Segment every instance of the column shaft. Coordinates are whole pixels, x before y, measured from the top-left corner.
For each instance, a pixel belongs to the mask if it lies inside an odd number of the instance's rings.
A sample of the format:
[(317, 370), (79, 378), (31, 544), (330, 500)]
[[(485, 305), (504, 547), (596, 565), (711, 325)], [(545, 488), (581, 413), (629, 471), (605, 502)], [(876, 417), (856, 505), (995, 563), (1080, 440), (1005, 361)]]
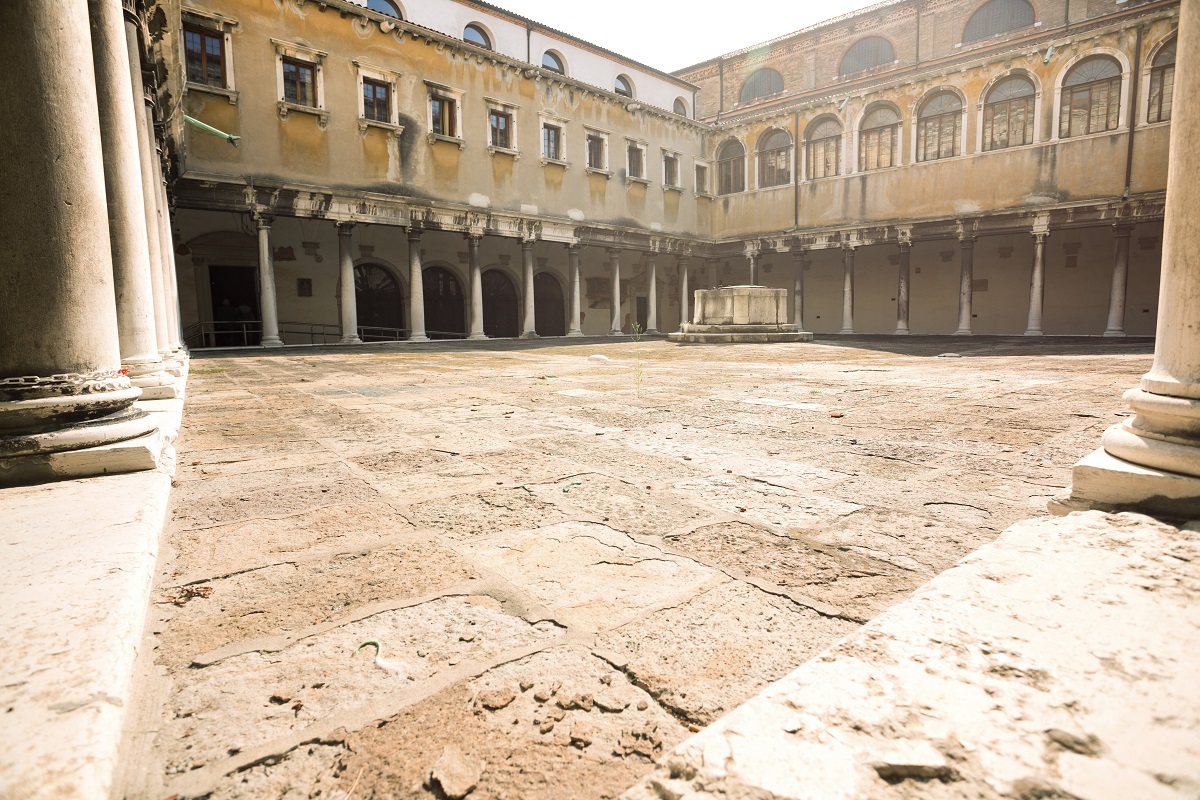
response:
[(910, 279), (911, 243), (907, 241), (901, 241), (898, 245), (898, 277), (897, 300), (897, 326), (894, 333), (898, 335), (906, 335), (910, 333), (909, 323), (910, 313)]
[(1115, 249), (1110, 296), (1108, 319), (1104, 336), (1109, 337), (1125, 337), (1124, 323), (1127, 289), (1130, 243), (1133, 226), (1128, 224), (1115, 224), (1114, 228), (1115, 234)]
[(748, 255), (749, 265), (749, 285), (755, 286), (758, 285), (758, 253), (752, 253)]
[(646, 333), (657, 333), (657, 290), (656, 257), (653, 253), (647, 256), (647, 297), (648, 311)]
[(1040, 231), (1034, 231), (1034, 255), (1031, 276), (1031, 286), (1026, 336), (1043, 336), (1042, 322), (1044, 299), (1045, 267), (1045, 246), (1048, 232)]
[(534, 283), (534, 240), (522, 240), (521, 245), (523, 267), (523, 314), (521, 338), (536, 338), (536, 309)]
[(409, 341), (429, 341), (426, 331), (425, 318), (421, 240), (422, 229), (411, 225), (408, 230), (409, 256), (410, 269), (409, 274), (409, 324), (410, 330)]
[(959, 316), (958, 327), (954, 335), (972, 335), (973, 289), (973, 256), (975, 241), (974, 237), (962, 237), (961, 243), (960, 291), (959, 302)]
[(341, 294), (340, 300), (341, 320), (341, 344), (362, 344), (358, 331), (356, 285), (352, 251), (354, 223), (339, 223), (337, 227), (339, 246), (339, 259)]
[(682, 254), (677, 257), (677, 263), (679, 274), (680, 298), (680, 327), (689, 322), (689, 308), (690, 302), (689, 291), (688, 258)]
[(610, 275), (611, 305), (610, 335), (618, 335), (622, 334), (620, 313), (621, 307), (620, 278), (620, 249), (609, 249), (611, 277)]
[(854, 270), (855, 248), (851, 246), (843, 246), (843, 264), (844, 270), (843, 303), (842, 325), (840, 333), (845, 334), (854, 334), (853, 316), (854, 304)]
[(470, 308), (469, 331), (468, 339), (487, 339), (484, 330), (482, 285), (479, 249), (481, 242), (481, 236), (467, 233), (470, 294)]
[(152, 105), (147, 105), (146, 110), (148, 132), (154, 145), (151, 155), (151, 165), (154, 189), (155, 224), (158, 228), (159, 258), (162, 272), (163, 302), (168, 347), (171, 352), (178, 350), (180, 345), (180, 329), (178, 315), (178, 299), (176, 289), (173, 248), (168, 204), (161, 164), (161, 153), (157, 146), (157, 137), (154, 132), (154, 111)]
[(568, 246), (570, 307), (567, 336), (575, 337), (582, 336), (580, 317), (581, 311), (581, 264), (580, 264), (582, 245), (574, 244)]
[(273, 266), (273, 259), (270, 229), (272, 219), (268, 216), (260, 214), (257, 218), (259, 261), (260, 298), (262, 325), (262, 334), (260, 343), (262, 347), (279, 347), (283, 344), (279, 335), (277, 303)]
[(804, 273), (808, 266), (809, 262), (806, 257), (807, 253), (803, 250), (793, 250), (794, 273), (793, 321), (798, 331), (804, 332), (803, 320), (804, 316)]

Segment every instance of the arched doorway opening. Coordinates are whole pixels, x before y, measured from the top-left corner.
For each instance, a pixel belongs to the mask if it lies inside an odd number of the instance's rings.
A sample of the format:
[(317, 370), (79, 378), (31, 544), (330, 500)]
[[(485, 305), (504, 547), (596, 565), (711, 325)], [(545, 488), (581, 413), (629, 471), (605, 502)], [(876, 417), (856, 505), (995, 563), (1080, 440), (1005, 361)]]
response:
[(535, 275), (534, 280), (535, 302), (535, 328), (538, 336), (566, 336), (566, 318), (562, 286), (554, 275), (548, 272), (542, 272)]
[(355, 266), (354, 271), (358, 323), (362, 341), (385, 341), (402, 339), (405, 334), (404, 298), (399, 281), (391, 271), (378, 264), (366, 263)]
[(489, 338), (516, 338), (520, 332), (517, 292), (515, 286), (506, 274), (496, 268), (484, 271), (481, 277), (483, 301), (484, 332)]
[(422, 273), (424, 292), (425, 323), (428, 336), (432, 339), (460, 338), (466, 334), (464, 296), (460, 283), (453, 273), (443, 267), (433, 266), (424, 269)]

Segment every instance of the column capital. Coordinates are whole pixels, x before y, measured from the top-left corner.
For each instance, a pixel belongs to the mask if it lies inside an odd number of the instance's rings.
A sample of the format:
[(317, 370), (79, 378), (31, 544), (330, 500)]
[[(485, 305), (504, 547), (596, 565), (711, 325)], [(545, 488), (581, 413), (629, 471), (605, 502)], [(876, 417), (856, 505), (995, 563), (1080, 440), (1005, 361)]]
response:
[(463, 238), (468, 242), (469, 246), (478, 247), (483, 237), (482, 232), (472, 231), (465, 231), (463, 234)]
[(1043, 244), (1049, 236), (1051, 232), (1047, 229), (1042, 229), (1034, 228), (1031, 232), (1036, 244)]
[(1115, 236), (1119, 238), (1127, 238), (1131, 236), (1136, 223), (1131, 220), (1119, 220), (1112, 224)]
[(973, 249), (976, 243), (976, 237), (972, 235), (959, 237), (960, 244), (963, 249)]
[(573, 242), (564, 243), (569, 252), (574, 253), (580, 253), (585, 246), (581, 241), (577, 241)]
[(270, 214), (260, 211), (253, 211), (251, 214), (252, 220), (256, 223), (256, 227), (261, 230), (270, 228), (274, 220), (274, 216)]
[(791, 248), (790, 253), (794, 261), (798, 262), (803, 262), (807, 257), (809, 252), (808, 248), (801, 245), (796, 245)]
[(522, 237), (520, 240), (520, 245), (523, 252), (531, 251), (533, 247), (536, 240), (535, 238)]
[(410, 242), (419, 242), (424, 231), (423, 225), (413, 223), (407, 227), (407, 237)]
[(859, 247), (859, 243), (855, 241), (845, 241), (847, 242), (842, 242), (840, 246), (844, 253), (852, 253)]
[(352, 221), (341, 221), (336, 223), (336, 228), (337, 226), (339, 236), (348, 236), (352, 234), (355, 227), (356, 223)]
[(611, 257), (619, 257), (623, 252), (623, 248), (610, 247), (606, 249), (607, 254)]

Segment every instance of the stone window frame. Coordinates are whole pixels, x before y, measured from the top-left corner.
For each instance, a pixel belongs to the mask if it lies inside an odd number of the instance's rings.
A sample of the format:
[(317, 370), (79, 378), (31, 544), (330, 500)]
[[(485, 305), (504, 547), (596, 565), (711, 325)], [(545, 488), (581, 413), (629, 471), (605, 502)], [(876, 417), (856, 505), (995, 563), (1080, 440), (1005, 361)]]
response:
[[(520, 156), (518, 129), (518, 116), (521, 106), (498, 99), (485, 96), (485, 128), (487, 139), (487, 151), (493, 155), (501, 154), (510, 156), (518, 160)], [(508, 120), (508, 130), (509, 140), (507, 146), (501, 146), (493, 143), (492, 138), (491, 117), (493, 113), (506, 116)]]
[[(570, 167), (570, 162), (566, 157), (568, 153), (567, 119), (547, 112), (540, 112), (539, 117), (539, 146), (543, 166), (558, 166), (564, 168)], [(546, 153), (544, 137), (545, 128), (554, 128), (558, 130), (558, 153), (561, 158), (550, 158)]]
[[(757, 139), (754, 151), (754, 164), (755, 190), (775, 189), (792, 185), (794, 181), (796, 172), (795, 145), (795, 138), (789, 130), (776, 125), (772, 125), (762, 132)], [(763, 179), (768, 177), (767, 172), (769, 168), (767, 159), (774, 153), (780, 153), (787, 150), (787, 180), (773, 183), (766, 183)], [(768, 149), (763, 149), (768, 139), (776, 133), (780, 133), (787, 136), (788, 142), (787, 146)]]
[[(693, 192), (697, 197), (711, 198), (714, 196), (711, 192), (712, 170), (711, 162), (705, 159), (693, 158), (693, 179), (694, 183)], [(701, 170), (703, 170), (704, 179), (700, 180)]]
[[(183, 84), (186, 92), (197, 91), (224, 96), (231, 105), (237, 105), (240, 94), (236, 87), (234, 69), (232, 32), (239, 23), (236, 19), (212, 12), (184, 5), (181, 9), (180, 44), (180, 61), (183, 72)], [(183, 33), (188, 28), (196, 28), (221, 36), (223, 40), (223, 52), (224, 88), (188, 81), (186, 45)]]
[[(589, 174), (599, 174), (607, 177), (611, 176), (609, 146), (610, 132), (592, 127), (585, 127), (584, 143), (585, 147), (585, 172)], [(595, 138), (602, 142), (601, 154), (604, 163), (600, 166), (593, 166), (591, 159), (590, 140)]]
[[(913, 165), (929, 163), (963, 157), (969, 154), (967, 141), (969, 104), (964, 92), (958, 86), (943, 84), (931, 88), (919, 97), (908, 110), (908, 123), (911, 127), (909, 134), (909, 155), (908, 164)], [(929, 120), (936, 118), (947, 118), (957, 113), (953, 143), (953, 154), (944, 156), (940, 154), (926, 158), (920, 150), (922, 127), (926, 130), (928, 138)], [(959, 103), (959, 110), (932, 116), (921, 116), (927, 107), (944, 95), (953, 96)], [(940, 125), (937, 132), (940, 141)]]
[[(465, 148), (465, 141), (463, 137), (462, 114), (463, 98), (465, 93), (461, 90), (442, 84), (426, 80), (426, 110), (427, 136), (430, 144), (441, 141), (455, 144), (461, 149)], [(454, 123), (453, 135), (435, 132), (433, 121), (433, 102), (434, 98), (452, 104), (450, 112)]]
[[(1130, 122), (1128, 113), (1131, 67), (1129, 56), (1117, 48), (1105, 47), (1091, 47), (1075, 56), (1062, 65), (1055, 76), (1052, 115), (1050, 123), (1051, 136), (1049, 142), (1084, 139), (1094, 136), (1114, 135), (1129, 128)], [(1067, 77), (1080, 62), (1098, 56), (1107, 56), (1117, 61), (1121, 70), (1117, 127), (1112, 129), (1066, 137), (1061, 137), (1061, 112), (1064, 83)]]
[[(661, 147), (662, 175), (662, 188), (664, 192), (668, 191), (683, 192), (682, 179), (682, 156), (680, 152)], [(674, 181), (670, 181), (667, 167), (669, 159), (674, 160), (675, 166), (675, 172)]]
[[(822, 113), (810, 120), (805, 128), (802, 141), (801, 160), (798, 171), (801, 176), (801, 182), (807, 182), (834, 179), (848, 174), (847, 166), (850, 162), (846, 154), (847, 143), (853, 140), (853, 135), (847, 135), (847, 125), (845, 120), (836, 113)], [(812, 174), (817, 171), (815, 156), (823, 156), (831, 152), (835, 158), (834, 171), (818, 176)], [(840, 131), (835, 135), (813, 136), (827, 124), (836, 125)]]
[[(1160, 81), (1168, 65), (1159, 66), (1155, 64), (1165, 48), (1172, 46), (1178, 49), (1178, 38), (1177, 29), (1165, 36), (1153, 46), (1148, 48), (1142, 67), (1142, 72), (1139, 82), (1139, 125), (1167, 125), (1171, 121), (1169, 111), (1166, 119), (1151, 120), (1151, 93), (1152, 83), (1157, 76)], [(1174, 82), (1175, 61), (1169, 67), (1172, 74), (1172, 85)], [(1172, 107), (1175, 94), (1172, 90)]]
[[(281, 120), (286, 120), (292, 111), (315, 115), (321, 128), (327, 127), (330, 115), (325, 103), (323, 64), (329, 53), (309, 47), (273, 38), (271, 42), (275, 50), (275, 68), (277, 83), (277, 112)], [(285, 89), (283, 63), (285, 59), (311, 64), (313, 68), (314, 96), (316, 105), (312, 106), (290, 102), (285, 99)]]
[[(1044, 95), (1042, 82), (1038, 75), (1028, 69), (1020, 68), (1012, 68), (992, 76), (981, 90), (976, 107), (975, 154), (1005, 151), (1023, 147), (1031, 147), (1043, 142), (1043, 131)], [(997, 86), (1011, 78), (1022, 78), (1029, 82), (1034, 88), (1032, 118), (1032, 141), (1026, 144), (1011, 145), (1001, 148), (987, 148), (984, 140), (985, 128), (985, 114), (987, 107), (991, 105), (988, 101), (992, 92)]]
[[(357, 60), (352, 60), (352, 64), (356, 67), (357, 98), (358, 116), (357, 120), (360, 133), (364, 134), (372, 127), (382, 129), (398, 137), (403, 133), (405, 127), (399, 123), (397, 87), (402, 76), (398, 73)], [(389, 99), (388, 120), (384, 121), (365, 118), (365, 103), (363, 93), (364, 79), (385, 84), (389, 87)]]
[[(651, 182), (647, 175), (648, 141), (634, 138), (626, 136), (626, 173), (625, 182), (627, 187), (635, 183), (649, 186)], [(637, 150), (640, 154), (640, 174), (634, 176), (630, 157), (631, 152)]]

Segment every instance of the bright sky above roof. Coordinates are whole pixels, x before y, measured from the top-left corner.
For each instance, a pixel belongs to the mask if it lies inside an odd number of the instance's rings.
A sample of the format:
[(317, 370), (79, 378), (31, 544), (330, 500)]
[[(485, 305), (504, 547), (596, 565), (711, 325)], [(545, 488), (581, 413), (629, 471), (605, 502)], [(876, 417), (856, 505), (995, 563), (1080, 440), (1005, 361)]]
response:
[(660, 0), (602, 0), (598, 3), (556, 0), (489, 0), (493, 4), (664, 71), (673, 71), (707, 59), (769, 40), (840, 15), (876, 4), (879, 0), (797, 0), (790, 2), (775, 0), (691, 0), (677, 3)]

